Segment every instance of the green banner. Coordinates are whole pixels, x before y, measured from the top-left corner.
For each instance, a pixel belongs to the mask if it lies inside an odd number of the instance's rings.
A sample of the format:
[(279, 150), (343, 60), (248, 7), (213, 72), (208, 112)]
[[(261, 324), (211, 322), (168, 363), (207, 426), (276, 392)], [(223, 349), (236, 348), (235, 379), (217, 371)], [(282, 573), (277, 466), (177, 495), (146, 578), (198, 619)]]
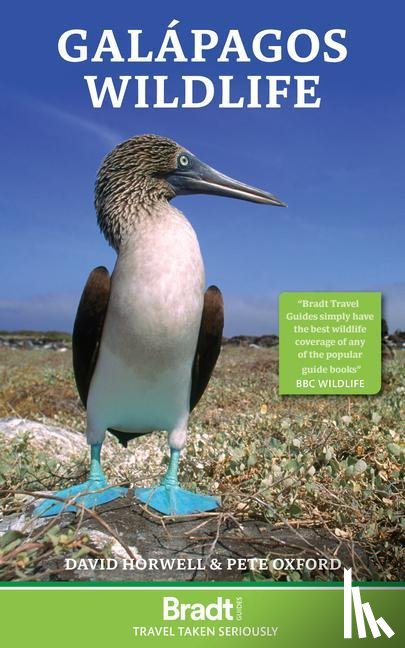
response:
[[(0, 590), (0, 600), (2, 624), (2, 645), (54, 647), (89, 646), (122, 648), (137, 646), (230, 646), (332, 646), (366, 644), (374, 639), (374, 633), (381, 643), (389, 641), (391, 645), (403, 644), (403, 616), (404, 590), (398, 588), (360, 587), (347, 590), (349, 603), (355, 591), (363, 609), (363, 629), (355, 608), (346, 620), (345, 595), (342, 587), (309, 586), (243, 587), (238, 585), (231, 587), (176, 587), (168, 584), (164, 587), (86, 587), (81, 586), (24, 588), (12, 587)], [(349, 622), (352, 638), (344, 640), (344, 632)], [(359, 632), (365, 632), (365, 638), (359, 639)]]
[(381, 388), (381, 293), (373, 292), (285, 292), (280, 295), (279, 302), (280, 394), (376, 394)]

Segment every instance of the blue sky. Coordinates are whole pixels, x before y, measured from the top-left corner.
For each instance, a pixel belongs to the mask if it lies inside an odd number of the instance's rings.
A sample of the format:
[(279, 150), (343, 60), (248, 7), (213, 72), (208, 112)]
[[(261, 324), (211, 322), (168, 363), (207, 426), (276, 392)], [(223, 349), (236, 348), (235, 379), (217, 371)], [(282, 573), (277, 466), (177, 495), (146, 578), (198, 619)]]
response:
[[(207, 282), (220, 285), (226, 300), (226, 334), (275, 332), (278, 294), (286, 290), (383, 290), (389, 328), (405, 327), (404, 218), (405, 127), (404, 123), (405, 87), (403, 83), (402, 22), (397, 1), (379, 5), (341, 1), (336, 6), (322, 2), (289, 2), (270, 4), (252, 0), (247, 4), (207, 2), (147, 3), (117, 2), (81, 3), (72, 0), (68, 3), (7, 6), (1, 45), (4, 65), (0, 82), (2, 98), (0, 105), (2, 161), (0, 203), (2, 280), (0, 291), (0, 328), (71, 329), (78, 300), (88, 272), (96, 265), (114, 266), (114, 255), (97, 228), (93, 204), (93, 182), (102, 157), (118, 142), (136, 134), (151, 132), (169, 136), (224, 173), (272, 192), (288, 203), (288, 210), (206, 196), (181, 197), (175, 204), (187, 214), (197, 232), (205, 261)], [(259, 62), (218, 64), (213, 57), (205, 64), (66, 63), (59, 57), (56, 44), (61, 33), (70, 28), (88, 29), (89, 53), (93, 54), (102, 29), (113, 28), (126, 56), (127, 48), (126, 29), (144, 29), (146, 47), (157, 49), (171, 19), (181, 20), (178, 29), (184, 43), (191, 28), (216, 29), (222, 42), (229, 28), (238, 28), (246, 41), (259, 30), (272, 27), (283, 30), (282, 42), (294, 29), (309, 28), (321, 35), (330, 28), (347, 28), (347, 61), (335, 65), (317, 61), (301, 65), (285, 57), (282, 63), (267, 64)], [(180, 92), (180, 75), (198, 74), (214, 78), (223, 73), (239, 77), (238, 91), (245, 92), (244, 77), (254, 74), (320, 74), (321, 109), (294, 110), (289, 101), (279, 110), (221, 110), (214, 106), (199, 110), (134, 110), (130, 98), (120, 110), (92, 108), (83, 78), (85, 74), (109, 75), (130, 74), (169, 74), (172, 94)]]

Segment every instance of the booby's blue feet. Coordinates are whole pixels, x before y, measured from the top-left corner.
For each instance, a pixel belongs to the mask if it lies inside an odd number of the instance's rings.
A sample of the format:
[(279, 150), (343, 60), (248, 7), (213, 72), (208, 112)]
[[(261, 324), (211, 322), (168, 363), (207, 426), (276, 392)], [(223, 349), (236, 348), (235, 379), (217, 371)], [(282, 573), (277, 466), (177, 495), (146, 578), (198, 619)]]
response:
[(212, 496), (190, 492), (177, 486), (168, 486), (161, 485), (151, 488), (136, 488), (135, 495), (139, 500), (161, 513), (167, 515), (183, 515), (214, 510), (220, 506), (220, 499)]
[[(62, 512), (73, 512), (80, 511), (80, 507), (76, 507), (75, 503), (81, 504), (87, 508), (93, 508), (114, 500), (126, 494), (128, 489), (121, 487), (108, 487), (108, 482), (101, 483), (94, 480), (89, 480), (81, 484), (56, 492), (55, 495), (59, 498), (64, 498), (64, 502), (59, 500), (47, 499), (42, 500), (34, 510), (35, 517), (45, 517), (54, 516)], [(71, 503), (67, 504), (68, 500)]]
[(58, 498), (61, 498), (66, 501), (62, 501), (51, 499), (44, 499), (38, 504), (34, 510), (34, 516), (39, 517), (43, 517), (54, 516), (61, 512), (75, 512), (81, 509), (73, 504), (77, 503), (89, 508), (93, 508), (100, 505), (114, 500), (126, 494), (128, 489), (121, 487), (109, 487), (101, 467), (100, 458), (101, 444), (96, 444), (91, 446), (91, 455), (90, 476), (88, 481), (55, 493)]
[(135, 497), (152, 508), (165, 515), (183, 515), (214, 510), (220, 506), (220, 498), (191, 492), (181, 488), (178, 483), (177, 476), (178, 466), (180, 451), (172, 449), (169, 466), (167, 472), (160, 485), (152, 488), (139, 488), (135, 489)]

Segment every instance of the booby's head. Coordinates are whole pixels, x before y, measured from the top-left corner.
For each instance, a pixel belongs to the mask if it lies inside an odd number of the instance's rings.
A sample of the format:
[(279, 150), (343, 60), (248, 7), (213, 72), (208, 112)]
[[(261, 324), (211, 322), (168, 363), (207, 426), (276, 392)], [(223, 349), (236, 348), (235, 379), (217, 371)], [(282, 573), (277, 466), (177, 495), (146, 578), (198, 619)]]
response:
[(126, 140), (114, 148), (105, 158), (98, 173), (95, 191), (95, 206), (100, 227), (107, 239), (115, 248), (119, 247), (123, 235), (136, 224), (137, 215), (153, 213), (154, 207), (179, 195), (203, 193), (225, 196), (276, 206), (286, 206), (283, 202), (269, 193), (234, 180), (213, 169), (177, 143), (167, 138), (155, 135), (142, 135)]

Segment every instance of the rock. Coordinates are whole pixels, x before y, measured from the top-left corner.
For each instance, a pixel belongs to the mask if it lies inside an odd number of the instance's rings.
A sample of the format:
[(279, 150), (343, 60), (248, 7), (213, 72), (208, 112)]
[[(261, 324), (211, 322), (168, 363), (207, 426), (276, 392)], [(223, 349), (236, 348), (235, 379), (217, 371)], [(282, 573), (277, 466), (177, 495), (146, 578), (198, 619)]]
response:
[(137, 559), (142, 558), (135, 546), (131, 545), (128, 546), (130, 553), (125, 549), (123, 545), (114, 538), (104, 532), (83, 526), (81, 528), (81, 532), (87, 534), (91, 542), (97, 549), (101, 550), (108, 546), (109, 551), (114, 559), (119, 559), (124, 560), (133, 557)]
[(9, 417), (11, 418), (0, 419), (0, 435), (12, 439), (28, 434), (30, 442), (34, 443), (36, 448), (44, 451), (48, 451), (54, 458), (60, 461), (66, 460), (66, 455), (77, 455), (87, 451), (87, 445), (85, 436), (81, 433), (67, 430), (62, 428), (25, 419)]
[(43, 526), (44, 524), (44, 520), (39, 518), (32, 517), (31, 512), (32, 505), (35, 501), (35, 498), (26, 496), (25, 505), (26, 509), (22, 514), (16, 515), (10, 515), (3, 518), (0, 522), (0, 538), (5, 534), (11, 531), (21, 532), (29, 537), (33, 531)]
[(56, 351), (63, 350), (67, 350), (71, 348), (70, 335), (66, 334), (66, 338), (54, 339), (43, 334), (39, 333), (34, 335), (16, 335), (4, 334), (0, 335), (0, 347), (25, 350), (52, 350)]
[[(103, 465), (112, 484), (128, 480), (128, 474), (132, 481), (132, 473), (138, 486), (146, 486), (149, 482), (151, 474), (157, 474), (161, 473), (164, 457), (167, 453), (166, 433), (149, 435), (130, 443), (127, 449), (121, 446), (113, 435), (107, 433), (103, 448)], [(89, 448), (84, 433), (61, 428), (48, 423), (9, 417), (0, 420), (0, 435), (12, 440), (18, 440), (28, 435), (28, 444), (45, 453), (65, 466), (72, 460), (82, 459), (84, 468), (88, 467)]]

